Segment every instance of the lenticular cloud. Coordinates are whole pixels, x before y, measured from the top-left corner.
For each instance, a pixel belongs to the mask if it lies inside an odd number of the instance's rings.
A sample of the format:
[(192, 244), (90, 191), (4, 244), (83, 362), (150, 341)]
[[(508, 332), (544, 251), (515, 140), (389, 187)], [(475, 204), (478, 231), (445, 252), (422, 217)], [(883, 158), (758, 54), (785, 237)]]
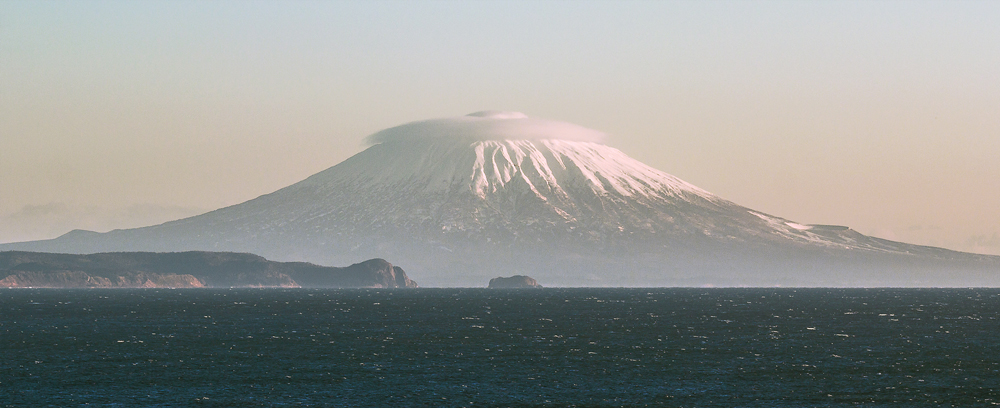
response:
[(418, 141), (443, 138), (478, 140), (533, 140), (554, 139), (602, 143), (606, 136), (601, 132), (565, 122), (544, 119), (530, 118), (521, 112), (489, 111), (482, 111), (459, 117), (436, 119), (412, 122), (383, 130), (369, 136), (366, 140), (371, 145), (389, 142), (406, 141)]

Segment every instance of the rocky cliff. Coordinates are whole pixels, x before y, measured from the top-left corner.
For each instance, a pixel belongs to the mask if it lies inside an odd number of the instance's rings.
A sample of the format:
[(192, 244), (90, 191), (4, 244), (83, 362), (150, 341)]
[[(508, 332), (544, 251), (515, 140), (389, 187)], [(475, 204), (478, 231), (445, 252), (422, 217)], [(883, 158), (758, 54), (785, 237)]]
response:
[(169, 253), (135, 252), (103, 253), (86, 255), (9, 251), (0, 253), (0, 287), (92, 288), (146, 288), (159, 287), (182, 288), (205, 287), (300, 287), (323, 288), (410, 288), (419, 286), (409, 279), (403, 270), (382, 259), (374, 259), (342, 268), (321, 266), (302, 262), (275, 262), (256, 255), (240, 253), (198, 251)]

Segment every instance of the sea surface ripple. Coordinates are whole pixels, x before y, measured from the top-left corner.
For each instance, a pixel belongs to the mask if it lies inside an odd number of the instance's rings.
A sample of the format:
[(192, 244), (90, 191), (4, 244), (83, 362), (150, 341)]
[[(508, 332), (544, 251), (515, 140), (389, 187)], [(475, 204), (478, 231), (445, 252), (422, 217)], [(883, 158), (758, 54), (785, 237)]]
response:
[(555, 289), (521, 290), (457, 289), (363, 289), (341, 290), (277, 289), (192, 289), (82, 290), (14, 289), (0, 291), (0, 406), (581, 406), (774, 407), (895, 406), (979, 406), (1000, 404), (1000, 289), (705, 289), (683, 288), (627, 289)]

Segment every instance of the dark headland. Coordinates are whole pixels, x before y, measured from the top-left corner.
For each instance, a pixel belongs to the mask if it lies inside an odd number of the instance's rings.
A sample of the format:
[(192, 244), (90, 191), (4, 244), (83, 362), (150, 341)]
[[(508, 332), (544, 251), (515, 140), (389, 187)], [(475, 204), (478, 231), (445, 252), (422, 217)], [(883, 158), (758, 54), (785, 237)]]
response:
[(256, 255), (244, 253), (191, 251), (162, 253), (148, 252), (118, 252), (83, 255), (16, 251), (0, 252), (0, 287), (73, 288), (153, 288), (158, 287), (181, 288), (210, 287), (220, 288), (241, 287), (366, 288), (417, 288), (417, 283), (409, 279), (403, 270), (382, 259), (373, 259), (345, 267), (327, 267), (304, 262), (275, 262)]

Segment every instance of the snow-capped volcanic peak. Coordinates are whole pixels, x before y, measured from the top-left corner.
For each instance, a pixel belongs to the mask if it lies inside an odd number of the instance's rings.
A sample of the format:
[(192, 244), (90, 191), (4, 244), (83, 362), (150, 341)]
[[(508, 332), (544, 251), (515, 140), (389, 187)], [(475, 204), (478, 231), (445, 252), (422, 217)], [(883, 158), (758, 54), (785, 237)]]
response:
[(491, 111), (482, 111), (459, 117), (435, 119), (413, 122), (383, 130), (368, 137), (366, 142), (373, 144), (397, 141), (413, 141), (445, 138), (475, 140), (541, 140), (550, 139), (584, 141), (599, 143), (607, 136), (602, 132), (565, 122), (545, 119), (531, 118), (521, 112)]
[(707, 197), (712, 195), (673, 176), (652, 168), (611, 147), (595, 143), (554, 139), (537, 140), (478, 141), (471, 143), (475, 156), (470, 180), (472, 190), (481, 196), (498, 191), (513, 181), (524, 182), (536, 196), (544, 196), (546, 191), (562, 195), (572, 186), (585, 186), (596, 194), (614, 194), (624, 196), (644, 196), (675, 195), (685, 192)]
[[(714, 199), (713, 195), (673, 176), (650, 167), (611, 147), (601, 144), (605, 133), (564, 122), (531, 118), (520, 112), (482, 111), (459, 117), (413, 122), (380, 131), (370, 136), (367, 140), (374, 145), (365, 153), (334, 167), (338, 170), (329, 174), (382, 185), (394, 185), (407, 189), (419, 188), (425, 192), (442, 191), (469, 191), (482, 198), (513, 188), (546, 200), (571, 194), (570, 190), (584, 189), (598, 195), (638, 196), (653, 197), (691, 195)], [(326, 183), (336, 181), (328, 179), (317, 182)]]
[[(298, 183), (238, 205), (155, 226), (104, 233), (70, 233), (58, 239), (0, 246), (4, 249), (81, 253), (131, 251), (219, 250), (254, 253), (278, 260), (302, 260), (329, 265), (342, 265), (377, 257), (392, 259), (432, 286), (479, 286), (498, 274), (527, 273), (555, 286), (673, 286), (722, 285), (893, 286), (995, 286), (1000, 284), (1000, 257), (989, 258), (877, 239), (841, 226), (802, 224), (739, 206), (638, 161), (605, 144), (602, 132), (563, 122), (531, 118), (519, 112), (483, 111), (460, 117), (413, 122), (381, 131), (369, 137), (370, 148)], [(957, 280), (955, 271), (967, 266), (972, 272)]]
[[(648, 166), (609, 146), (593, 142), (558, 137), (566, 133), (555, 132), (546, 138), (525, 137), (523, 125), (513, 126), (511, 133), (472, 133), (465, 137), (429, 136), (422, 122), (390, 129), (393, 137), (371, 147), (363, 153), (309, 179), (305, 183), (327, 185), (334, 189), (346, 182), (351, 185), (367, 185), (370, 190), (385, 188), (433, 193), (468, 191), (479, 197), (512, 194), (531, 194), (545, 201), (574, 195), (584, 191), (591, 195), (629, 197), (699, 197), (715, 201), (718, 197), (668, 174)], [(500, 127), (476, 122), (476, 130), (498, 131)], [(518, 123), (526, 119), (493, 119), (497, 123), (511, 122)], [(549, 130), (561, 130), (567, 126), (550, 126)], [(386, 130), (372, 136), (381, 139)], [(430, 127), (438, 129), (448, 127), (435, 125)], [(496, 138), (484, 138), (485, 134)]]

